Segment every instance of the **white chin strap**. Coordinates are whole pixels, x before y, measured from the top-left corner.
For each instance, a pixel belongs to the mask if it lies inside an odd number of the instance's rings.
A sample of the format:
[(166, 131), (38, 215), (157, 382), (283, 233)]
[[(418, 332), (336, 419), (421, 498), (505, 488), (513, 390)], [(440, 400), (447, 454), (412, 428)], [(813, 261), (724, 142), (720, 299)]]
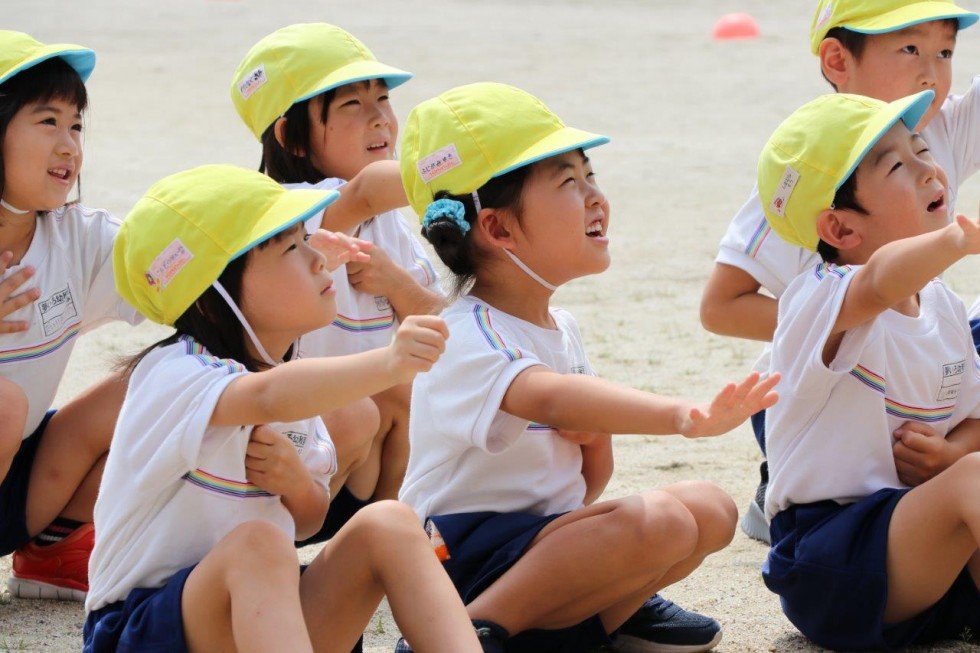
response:
[(269, 365), (274, 367), (284, 361), (274, 361), (265, 349), (254, 332), (251, 326), (234, 301), (220, 283), (216, 280), (212, 285), (215, 289), (223, 298), (234, 313), (251, 340), (261, 358)]
[(32, 212), (31, 210), (23, 210), (15, 207), (0, 197), (0, 206), (9, 212), (18, 215), (23, 215), (28, 214)]
[(536, 273), (515, 255), (507, 249), (501, 250), (521, 269), (530, 277), (548, 290), (553, 291), (557, 290), (558, 287), (548, 282)]

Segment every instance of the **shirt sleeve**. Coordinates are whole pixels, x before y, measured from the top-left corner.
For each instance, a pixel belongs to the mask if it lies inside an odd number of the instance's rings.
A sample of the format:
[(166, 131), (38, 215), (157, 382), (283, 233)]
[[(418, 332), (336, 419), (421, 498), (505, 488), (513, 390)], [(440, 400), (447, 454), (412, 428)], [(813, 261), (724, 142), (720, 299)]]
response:
[(425, 288), (442, 295), (438, 275), (432, 263), (417, 237), (412, 234), (401, 212), (396, 210), (375, 219), (393, 221), (392, 229), (394, 242), (390, 244), (392, 249), (386, 249), (391, 257), (401, 266), (406, 269), (415, 281)]
[(857, 266), (838, 266), (824, 264), (815, 267), (794, 281), (779, 303), (778, 326), (774, 337), (771, 370), (782, 375), (780, 393), (816, 398), (826, 396), (837, 381), (852, 370), (867, 343), (874, 323), (874, 319), (848, 331), (844, 336), (833, 360), (826, 366), (823, 361), (823, 350), (839, 314)]
[(220, 396), (230, 383), (246, 372), (242, 368), (230, 366), (210, 357), (187, 355), (174, 355), (174, 349), (184, 345), (178, 344), (152, 351), (137, 366), (131, 376), (125, 400), (116, 426), (111, 455), (117, 457), (116, 465), (132, 471), (134, 491), (147, 492), (169, 486), (186, 473), (196, 468), (202, 444), (206, 437), (232, 437), (245, 427), (210, 427), (211, 418)]
[[(122, 320), (134, 325), (145, 319), (121, 297), (116, 290), (113, 270), (112, 253), (112, 246), (120, 225), (119, 221), (107, 212), (100, 210), (93, 210), (78, 207), (79, 217), (83, 224), (78, 254), (88, 267), (85, 271), (86, 284), (83, 324), (83, 331), (88, 331), (109, 321)], [(66, 217), (74, 220), (76, 216)]]
[[(326, 178), (315, 184), (304, 182), (282, 184), (288, 190), (337, 190), (347, 183), (343, 180), (338, 178)], [(304, 222), (304, 227), (307, 233), (311, 234), (321, 228), (324, 213), (325, 209), (315, 214)]]
[(764, 288), (778, 298), (794, 278), (820, 260), (814, 254), (785, 242), (771, 229), (763, 214), (757, 187), (753, 187), (751, 195), (732, 220), (720, 244), (716, 262), (739, 268), (754, 278)]
[[(450, 325), (451, 336), (447, 342), (447, 349), (430, 371), (417, 377), (412, 392), (419, 398), (413, 405), (413, 427), (425, 428), (428, 443), (439, 439), (447, 449), (459, 451), (473, 446), (495, 454), (513, 444), (527, 426), (528, 421), (501, 411), (500, 406), (513, 380), (524, 370), (542, 363), (533, 353), (519, 344), (513, 334), (494, 322), (493, 311), (482, 305), (474, 305), (471, 313), (461, 316)], [(417, 405), (424, 417), (420, 420), (414, 413)]]
[(942, 119), (947, 130), (950, 144), (953, 149), (954, 164), (957, 166), (956, 177), (961, 184), (980, 169), (980, 75), (973, 77), (970, 89), (963, 95), (949, 97), (944, 104), (941, 112), (937, 119)]

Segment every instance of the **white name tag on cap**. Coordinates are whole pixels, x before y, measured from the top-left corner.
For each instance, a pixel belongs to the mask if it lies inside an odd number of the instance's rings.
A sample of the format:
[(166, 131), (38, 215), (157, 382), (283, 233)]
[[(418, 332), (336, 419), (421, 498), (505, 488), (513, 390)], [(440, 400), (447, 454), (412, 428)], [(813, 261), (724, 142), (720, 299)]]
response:
[(152, 262), (149, 270), (145, 273), (145, 277), (150, 286), (160, 291), (167, 287), (173, 279), (188, 262), (193, 258), (193, 254), (186, 248), (180, 240), (175, 238)]
[(784, 218), (786, 205), (794, 189), (800, 178), (800, 174), (791, 167), (787, 166), (777, 187), (772, 201), (770, 205), (770, 210), (777, 215)]
[(455, 145), (452, 143), (417, 161), (417, 166), (419, 173), (423, 180), (427, 183), (462, 164)]
[(268, 81), (265, 71), (264, 65), (261, 65), (246, 75), (238, 84), (238, 91), (245, 101)]

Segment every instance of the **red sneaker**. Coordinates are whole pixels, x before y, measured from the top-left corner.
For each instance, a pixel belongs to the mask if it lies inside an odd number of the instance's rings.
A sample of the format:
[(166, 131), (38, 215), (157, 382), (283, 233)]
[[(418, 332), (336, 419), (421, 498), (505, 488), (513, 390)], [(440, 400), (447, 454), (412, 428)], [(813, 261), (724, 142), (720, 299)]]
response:
[(84, 601), (88, 590), (88, 562), (94, 543), (94, 526), (89, 523), (81, 526), (60, 542), (44, 547), (37, 546), (33, 541), (13, 553), (12, 574), (7, 583), (8, 590), (15, 596), (22, 598)]

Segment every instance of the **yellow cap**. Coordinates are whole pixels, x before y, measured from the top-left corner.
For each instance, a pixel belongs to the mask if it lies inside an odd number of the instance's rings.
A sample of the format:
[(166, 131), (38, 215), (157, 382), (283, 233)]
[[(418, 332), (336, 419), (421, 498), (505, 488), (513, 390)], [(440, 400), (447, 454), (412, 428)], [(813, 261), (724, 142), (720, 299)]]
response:
[(758, 166), (758, 184), (759, 196), (767, 221), (777, 234), (792, 245), (815, 251), (819, 240), (816, 228), (817, 218), (822, 211), (830, 208), (837, 191), (877, 142), (899, 119), (912, 131), (932, 102), (934, 92), (929, 90), (889, 103), (858, 95), (842, 94), (824, 95), (808, 103), (796, 111), (777, 128), (762, 151)]
[(402, 178), (409, 201), (418, 216), (422, 217), (437, 192), (446, 191), (455, 195), (470, 193), (494, 178), (521, 167), (574, 149), (585, 149), (607, 143), (607, 137), (568, 127), (538, 99), (522, 90), (504, 84), (484, 82), (455, 88), (418, 105), (410, 112), (403, 132), (400, 161)]
[(114, 243), (113, 258), (115, 284), (120, 295), (144, 316), (158, 323), (172, 325), (220, 275), (228, 263), (281, 231), (316, 214), (340, 195), (336, 191), (286, 190), (266, 175), (234, 166), (208, 165), (171, 175), (154, 184), (137, 203), (123, 222)]
[(817, 55), (821, 43), (831, 29), (838, 27), (865, 34), (877, 34), (895, 31), (920, 23), (946, 19), (956, 19), (960, 30), (975, 24), (980, 16), (957, 6), (950, 0), (911, 1), (907, 0), (820, 0), (811, 23), (811, 51)]
[(0, 30), (0, 84), (17, 74), (49, 59), (57, 57), (61, 58), (78, 73), (83, 82), (87, 80), (95, 66), (96, 55), (92, 50), (78, 45), (68, 44), (59, 44), (45, 45), (23, 32), (4, 30)]
[(345, 30), (327, 23), (294, 24), (277, 30), (254, 45), (238, 66), (231, 83), (231, 97), (237, 111), (255, 137), (260, 140), (263, 132), (294, 104), (306, 100), (343, 85), (373, 79), (383, 79), (390, 90), (413, 77), (410, 73), (379, 63), (365, 45)]

